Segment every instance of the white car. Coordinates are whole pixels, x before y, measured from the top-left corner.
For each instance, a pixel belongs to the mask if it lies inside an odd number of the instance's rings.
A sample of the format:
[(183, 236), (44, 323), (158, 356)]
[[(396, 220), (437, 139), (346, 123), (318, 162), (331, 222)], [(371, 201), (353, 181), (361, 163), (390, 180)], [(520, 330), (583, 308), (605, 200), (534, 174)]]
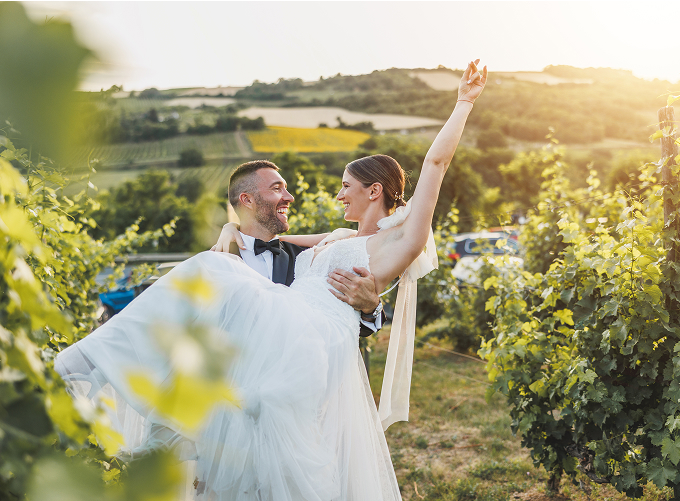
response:
[[(450, 260), (447, 264), (453, 267), (452, 274), (459, 282), (468, 283), (478, 282), (477, 272), (482, 266), (484, 256), (493, 265), (495, 260), (501, 261), (499, 257), (508, 255), (507, 260), (513, 268), (521, 269), (523, 265), (523, 259), (518, 256), (520, 248), (515, 235), (504, 232), (493, 232), (485, 231), (474, 233), (465, 233), (454, 236), (453, 242), (448, 244), (448, 256)], [(499, 240), (503, 242), (502, 246), (498, 247)]]

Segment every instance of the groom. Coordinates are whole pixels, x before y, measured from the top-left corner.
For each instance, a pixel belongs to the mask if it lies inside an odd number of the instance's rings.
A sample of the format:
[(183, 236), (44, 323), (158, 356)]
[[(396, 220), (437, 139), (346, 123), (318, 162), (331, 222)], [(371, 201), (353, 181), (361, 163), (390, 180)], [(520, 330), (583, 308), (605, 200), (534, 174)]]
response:
[[(246, 264), (262, 275), (274, 282), (288, 286), (293, 282), (295, 259), (305, 248), (275, 239), (277, 234), (288, 231), (289, 227), (287, 215), (290, 203), (295, 199), (286, 189), (287, 185), (279, 173), (279, 168), (272, 162), (260, 160), (245, 163), (237, 167), (231, 175), (228, 192), (229, 200), (240, 220), (240, 232), (244, 246), (240, 248), (234, 244), (227, 249), (221, 235), (218, 242), (211, 250), (221, 252), (230, 252), (241, 256)], [(328, 283), (340, 292), (330, 289), (338, 299), (347, 303), (361, 312), (361, 326), (360, 335), (365, 338), (381, 328), (384, 317), (382, 306), (376, 291), (373, 276), (364, 268), (354, 268), (355, 274), (338, 268), (329, 274)]]

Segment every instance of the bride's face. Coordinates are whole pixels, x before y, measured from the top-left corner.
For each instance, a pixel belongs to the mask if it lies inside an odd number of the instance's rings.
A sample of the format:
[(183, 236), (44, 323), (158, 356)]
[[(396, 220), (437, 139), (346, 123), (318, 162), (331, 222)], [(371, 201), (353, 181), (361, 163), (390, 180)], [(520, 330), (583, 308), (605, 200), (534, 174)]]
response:
[(337, 196), (337, 200), (343, 203), (345, 214), (344, 219), (348, 221), (358, 221), (360, 217), (366, 210), (370, 202), (369, 198), (370, 194), (370, 187), (364, 187), (362, 183), (353, 177), (345, 170), (342, 180), (342, 187)]

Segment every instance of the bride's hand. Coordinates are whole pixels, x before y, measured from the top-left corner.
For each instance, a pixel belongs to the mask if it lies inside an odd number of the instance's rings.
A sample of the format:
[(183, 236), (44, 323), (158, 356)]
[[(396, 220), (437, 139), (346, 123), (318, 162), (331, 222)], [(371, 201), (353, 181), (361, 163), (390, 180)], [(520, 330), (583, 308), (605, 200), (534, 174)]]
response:
[(458, 100), (464, 100), (473, 103), (484, 89), (487, 79), (487, 68), (485, 65), (481, 74), (477, 67), (480, 60), (478, 59), (469, 63), (461, 79), (458, 92)]
[(239, 226), (234, 223), (226, 223), (223, 227), (219, 237), (218, 242), (209, 250), (219, 252), (229, 252), (229, 247), (231, 243), (235, 242), (241, 250), (245, 250), (246, 248), (239, 231)]

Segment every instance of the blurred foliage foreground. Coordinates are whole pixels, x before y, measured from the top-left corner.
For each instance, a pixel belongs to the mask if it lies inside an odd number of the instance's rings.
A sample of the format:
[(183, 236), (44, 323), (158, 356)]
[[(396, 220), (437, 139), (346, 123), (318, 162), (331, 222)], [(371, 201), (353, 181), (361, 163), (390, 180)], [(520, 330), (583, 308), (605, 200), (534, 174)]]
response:
[[(4, 125), (0, 137), (0, 499), (62, 500), (152, 500), (175, 499), (184, 482), (178, 463), (164, 452), (152, 453), (127, 465), (114, 456), (120, 445), (120, 436), (110, 428), (106, 413), (70, 396), (53, 368), (54, 355), (90, 332), (97, 326), (97, 286), (94, 279), (106, 266), (116, 268), (112, 281), (123, 271), (115, 267), (114, 258), (173, 234), (174, 221), (164, 225), (161, 229), (140, 233), (136, 223), (108, 241), (93, 239), (85, 230), (98, 226), (90, 216), (99, 206), (85, 192), (69, 198), (61, 190), (67, 182), (58, 164), (45, 157), (64, 158), (67, 154), (74, 125), (71, 102), (80, 65), (89, 52), (77, 43), (68, 24), (52, 22), (38, 25), (28, 19), (20, 3), (0, 3), (0, 117)], [(145, 397), (155, 408), (189, 428), (195, 428), (216, 399), (232, 399), (230, 391), (214, 381), (220, 378), (210, 370), (214, 358), (225, 354), (205, 351), (205, 336), (200, 329), (190, 330), (177, 326), (168, 338), (205, 355), (199, 367), (178, 366), (174, 380), (159, 388), (138, 374), (133, 381), (137, 392)], [(187, 293), (187, 301), (198, 300), (211, 292), (198, 280), (175, 285)], [(180, 409), (167, 403), (178, 396), (183, 405)], [(193, 392), (197, 386), (211, 391)]]

